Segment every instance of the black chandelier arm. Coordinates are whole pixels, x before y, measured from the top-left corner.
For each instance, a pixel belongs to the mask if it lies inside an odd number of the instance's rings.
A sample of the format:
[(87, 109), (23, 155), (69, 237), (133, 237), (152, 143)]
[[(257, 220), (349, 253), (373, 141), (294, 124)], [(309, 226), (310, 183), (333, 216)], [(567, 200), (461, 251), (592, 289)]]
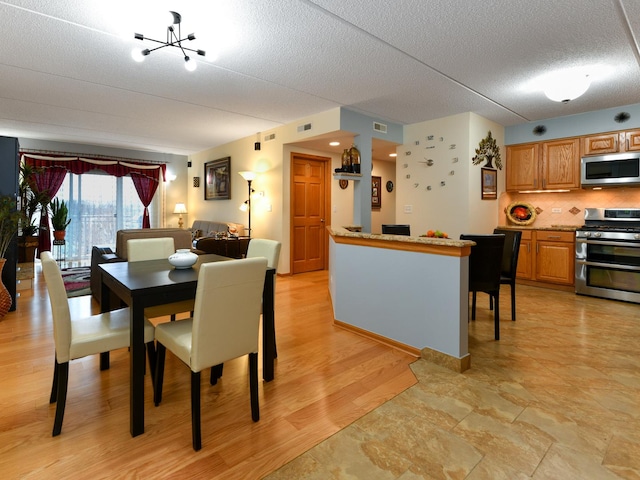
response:
[(143, 38), (139, 38), (138, 36), (135, 37), (136, 39), (145, 40), (153, 42), (162, 44), (162, 45), (149, 50), (149, 53), (160, 49), (168, 46), (172, 46), (180, 49), (184, 51), (185, 50), (196, 53), (199, 55), (204, 56), (206, 52), (203, 50), (197, 49), (193, 49), (186, 47), (181, 46), (181, 42), (186, 40), (190, 40), (188, 37), (184, 39), (178, 40), (175, 42), (166, 42), (153, 39), (139, 35)]

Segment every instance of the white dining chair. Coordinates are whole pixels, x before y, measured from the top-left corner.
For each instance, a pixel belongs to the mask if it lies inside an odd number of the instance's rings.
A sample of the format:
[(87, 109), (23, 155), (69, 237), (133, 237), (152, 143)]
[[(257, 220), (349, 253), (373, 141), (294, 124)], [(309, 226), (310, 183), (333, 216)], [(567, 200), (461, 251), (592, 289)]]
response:
[[(56, 411), (52, 436), (58, 436), (61, 432), (65, 408), (68, 385), (69, 365), (70, 360), (127, 347), (130, 345), (130, 313), (128, 308), (121, 309), (81, 318), (71, 318), (68, 300), (59, 266), (49, 251), (42, 251), (41, 256), (42, 267), (52, 310), (55, 351), (54, 373), (50, 398), (50, 403), (56, 403)], [(144, 332), (144, 340), (147, 345), (151, 374), (155, 372), (154, 326), (145, 319)]]
[(200, 265), (193, 318), (160, 324), (156, 328), (157, 351), (156, 374), (154, 385), (154, 402), (157, 407), (161, 402), (166, 348), (191, 368), (192, 445), (196, 451), (201, 449), (200, 384), (202, 370), (248, 354), (252, 421), (259, 421), (258, 382), (258, 357), (260, 312), (267, 262), (265, 258), (253, 258), (207, 263)]
[[(170, 237), (164, 237), (160, 238), (151, 238), (131, 239), (127, 241), (127, 260), (131, 263), (150, 260), (166, 259), (175, 252), (175, 246), (174, 239)], [(171, 321), (175, 321), (177, 313), (193, 312), (194, 304), (194, 299), (187, 300), (149, 307), (144, 310), (145, 318), (149, 319), (170, 316)]]
[[(267, 266), (270, 268), (275, 268), (277, 270), (281, 248), (281, 242), (269, 239), (252, 238), (249, 243), (247, 251), (246, 258), (257, 258), (262, 257), (267, 259)], [(223, 363), (212, 367), (210, 374), (210, 384), (215, 385), (218, 379), (222, 377), (223, 371)], [(274, 343), (274, 349), (275, 355), (277, 358), (277, 349)], [(275, 274), (273, 278), (275, 289)]]

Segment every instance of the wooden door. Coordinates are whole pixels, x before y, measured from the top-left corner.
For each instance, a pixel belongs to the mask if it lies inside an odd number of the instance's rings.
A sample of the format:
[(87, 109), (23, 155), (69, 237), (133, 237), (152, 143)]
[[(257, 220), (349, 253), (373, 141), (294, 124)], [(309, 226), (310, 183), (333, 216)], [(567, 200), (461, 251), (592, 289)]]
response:
[(506, 175), (506, 191), (530, 190), (539, 188), (538, 183), (539, 144), (535, 143), (533, 144), (527, 144), (511, 146), (507, 146)]
[(533, 276), (532, 273), (532, 231), (523, 231), (519, 251), (516, 278), (526, 279), (531, 280)]
[(331, 164), (329, 158), (293, 153), (292, 158), (291, 219), (291, 270), (293, 274), (319, 270), (326, 268), (328, 234), (325, 227), (328, 222), (327, 214), (329, 210), (326, 203), (329, 196), (327, 192), (327, 171)]
[(565, 189), (580, 188), (580, 164), (579, 139), (567, 139), (549, 142), (544, 142), (542, 146), (543, 177), (543, 184), (538, 188), (547, 189)]
[(536, 240), (535, 280), (568, 285), (573, 285), (575, 276), (575, 252), (574, 233), (568, 232), (546, 231), (536, 231)]

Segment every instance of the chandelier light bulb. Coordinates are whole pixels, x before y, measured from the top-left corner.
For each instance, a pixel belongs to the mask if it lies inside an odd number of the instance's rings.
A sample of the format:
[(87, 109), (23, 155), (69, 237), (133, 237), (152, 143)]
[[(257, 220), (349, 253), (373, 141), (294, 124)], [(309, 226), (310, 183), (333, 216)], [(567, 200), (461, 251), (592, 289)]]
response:
[(192, 60), (187, 56), (185, 56), (185, 66), (186, 70), (191, 71), (189, 72), (195, 71), (197, 67), (197, 63), (193, 60)]
[(135, 48), (131, 50), (131, 56), (134, 61), (139, 62), (143, 62), (145, 58), (145, 55), (143, 55), (142, 50), (143, 49)]

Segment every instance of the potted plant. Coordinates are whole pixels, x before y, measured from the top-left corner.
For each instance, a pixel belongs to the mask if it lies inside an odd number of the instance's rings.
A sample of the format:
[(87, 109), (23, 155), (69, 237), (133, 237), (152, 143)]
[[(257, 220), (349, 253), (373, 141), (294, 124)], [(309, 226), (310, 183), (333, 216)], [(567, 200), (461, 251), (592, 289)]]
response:
[(15, 235), (17, 234), (18, 224), (23, 218), (22, 212), (16, 210), (16, 201), (11, 197), (3, 194), (0, 198), (0, 317), (6, 315), (12, 304), (12, 299), (10, 294), (6, 287), (1, 280), (2, 271), (6, 262), (6, 253)]
[(20, 206), (23, 216), (20, 222), (20, 226), (18, 240), (18, 263), (33, 262), (35, 251), (38, 246), (38, 232), (40, 228), (37, 224), (36, 213), (49, 203), (49, 196), (45, 193), (38, 192), (36, 187), (35, 176), (41, 169), (22, 163), (20, 167), (20, 177), (19, 188)]
[(54, 198), (50, 205), (51, 206), (52, 216), (51, 220), (54, 233), (54, 240), (64, 240), (66, 232), (66, 228), (71, 221), (67, 205), (64, 200)]

